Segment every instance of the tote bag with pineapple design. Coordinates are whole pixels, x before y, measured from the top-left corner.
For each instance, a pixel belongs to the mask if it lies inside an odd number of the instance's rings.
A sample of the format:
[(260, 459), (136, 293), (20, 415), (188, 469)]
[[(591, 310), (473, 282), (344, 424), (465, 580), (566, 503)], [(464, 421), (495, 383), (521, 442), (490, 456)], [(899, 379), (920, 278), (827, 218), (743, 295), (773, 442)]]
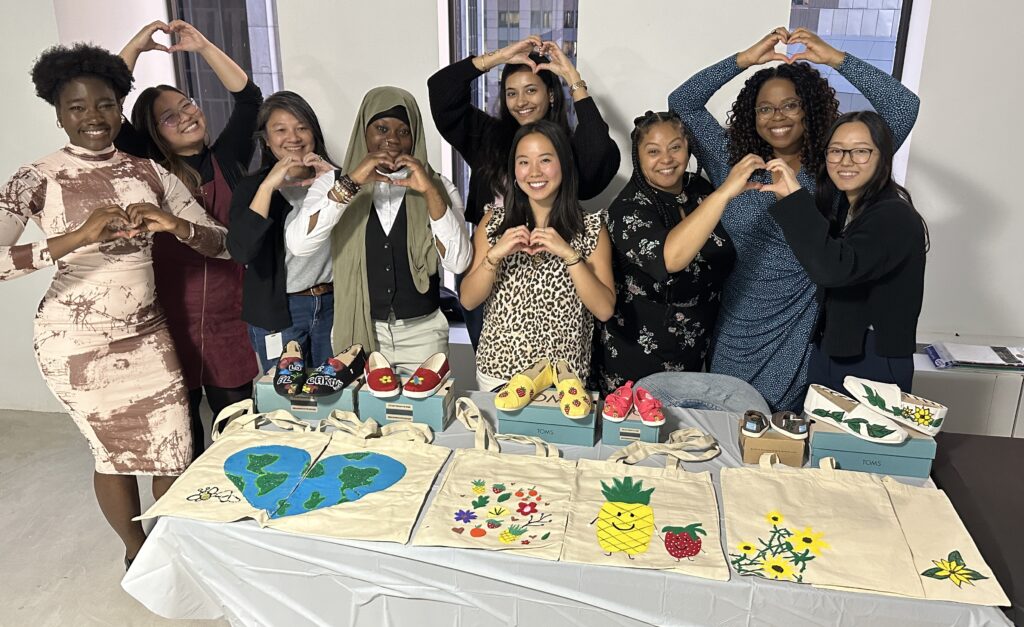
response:
[[(469, 429), (475, 432), (476, 448), (456, 450), (439, 489), (423, 518), (413, 540), (414, 545), (451, 547), (503, 551), (550, 560), (558, 560), (570, 504), (572, 480), (576, 463), (559, 458), (559, 449), (539, 439), (527, 436), (496, 434), (470, 399), (461, 398), (456, 401), (456, 417)], [(526, 456), (501, 453), (499, 440), (534, 445), (535, 456)]]
[[(574, 480), (573, 497), (561, 560), (583, 563), (672, 571), (724, 582), (729, 579), (729, 570), (721, 549), (718, 507), (710, 472), (690, 473), (679, 467), (679, 461), (706, 461), (721, 452), (714, 438), (696, 429), (688, 428), (673, 432), (665, 444), (635, 442), (609, 457), (607, 461), (579, 460)], [(630, 465), (655, 455), (666, 455), (665, 468)]]

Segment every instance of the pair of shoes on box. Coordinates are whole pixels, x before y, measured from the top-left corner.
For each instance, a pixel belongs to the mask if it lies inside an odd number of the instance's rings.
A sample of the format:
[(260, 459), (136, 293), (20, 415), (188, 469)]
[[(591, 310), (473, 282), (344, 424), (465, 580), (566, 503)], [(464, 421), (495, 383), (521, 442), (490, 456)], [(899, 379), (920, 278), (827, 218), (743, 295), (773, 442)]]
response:
[(356, 378), (363, 369), (366, 357), (361, 344), (355, 344), (338, 354), (328, 358), (311, 373), (307, 375), (305, 368), (305, 363), (300, 344), (295, 341), (290, 341), (278, 361), (273, 382), (275, 390), (282, 396), (294, 396), (300, 394), (315, 396), (329, 396), (339, 392)]
[(558, 360), (553, 366), (548, 358), (542, 358), (529, 368), (514, 375), (495, 397), (495, 405), (498, 410), (507, 412), (519, 410), (526, 406), (541, 392), (554, 385), (558, 392), (558, 401), (561, 412), (568, 418), (576, 420), (584, 418), (590, 414), (592, 405), (590, 397), (579, 377), (570, 368), (566, 360)]
[(651, 395), (645, 388), (639, 387), (633, 388), (633, 381), (629, 380), (605, 398), (602, 414), (603, 419), (612, 422), (621, 422), (625, 420), (631, 411), (635, 408), (640, 417), (643, 424), (649, 426), (662, 426), (665, 422), (662, 403)]
[(375, 351), (370, 354), (366, 362), (366, 380), (371, 396), (384, 399), (396, 397), (400, 394), (412, 399), (419, 399), (431, 397), (443, 386), (450, 376), (450, 368), (447, 356), (443, 353), (436, 353), (423, 362), (405, 384), (401, 386), (401, 380), (394, 371), (390, 363), (382, 353)]
[(747, 437), (759, 438), (770, 429), (779, 433), (791, 439), (802, 440), (808, 438), (810, 420), (791, 411), (780, 411), (773, 414), (770, 419), (762, 412), (755, 410), (748, 410), (744, 415), (743, 423), (741, 431)]
[(811, 384), (804, 402), (804, 413), (813, 419), (825, 422), (862, 439), (881, 443), (896, 444), (903, 442), (908, 436), (904, 426), (934, 437), (941, 429), (948, 409), (941, 404), (901, 391), (899, 387), (893, 384), (877, 382), (848, 375), (844, 380), (844, 387), (854, 398), (845, 395), (820, 385)]

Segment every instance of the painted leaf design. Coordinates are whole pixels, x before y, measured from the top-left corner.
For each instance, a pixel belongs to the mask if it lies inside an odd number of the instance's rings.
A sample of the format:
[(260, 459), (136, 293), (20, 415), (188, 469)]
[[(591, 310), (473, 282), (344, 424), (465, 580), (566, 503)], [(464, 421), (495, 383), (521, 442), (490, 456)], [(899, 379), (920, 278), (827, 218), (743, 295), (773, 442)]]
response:
[(550, 532), (547, 532), (541, 536), (541, 540), (547, 540), (550, 536)]
[(895, 430), (880, 425), (872, 424), (867, 424), (867, 432), (870, 437), (877, 438), (883, 438), (895, 432)]
[(842, 419), (846, 412), (838, 411), (831, 412), (824, 409), (816, 409), (812, 411), (812, 414), (822, 417), (829, 418), (837, 422), (842, 422)]
[(511, 498), (511, 494), (509, 491), (498, 496), (497, 501), (499, 503), (506, 501), (510, 498)]
[(486, 507), (490, 500), (488, 496), (484, 495), (481, 495), (471, 503), (472, 507), (475, 509)]
[(342, 455), (344, 458), (356, 461), (361, 460), (370, 455), (372, 453), (366, 452), (354, 452)]
[(310, 494), (308, 499), (303, 503), (303, 507), (308, 510), (313, 510), (317, 508), (326, 498), (319, 491), (315, 491)]
[(226, 473), (226, 475), (239, 491), (244, 491), (245, 487), (245, 483), (244, 479), (240, 476), (234, 474)]
[(859, 434), (861, 433), (861, 425), (862, 425), (868, 422), (864, 419), (859, 418), (855, 419), (850, 419), (844, 422), (846, 425), (854, 431)]
[(936, 567), (932, 567), (921, 573), (922, 576), (928, 577), (939, 580), (948, 578), (948, 573), (944, 575), (939, 575), (942, 569)]
[(247, 470), (255, 474), (263, 474), (265, 467), (279, 460), (281, 456), (270, 454), (264, 454), (260, 455), (248, 455), (248, 461)]
[(947, 558), (948, 561), (955, 563), (960, 566), (965, 566), (965, 563), (959, 551), (953, 550), (955, 551), (950, 552)]
[(968, 568), (965, 568), (960, 572), (961, 576), (966, 576), (973, 580), (980, 580), (987, 579), (989, 578), (983, 575), (978, 572)]
[(275, 489), (290, 477), (288, 473), (265, 473), (256, 478), (255, 484), (257, 488), (257, 496), (263, 496)]
[(943, 422), (945, 418), (941, 418), (934, 420), (932, 424), (930, 425), (934, 428), (939, 428)]
[(867, 398), (869, 404), (886, 412), (890, 411), (889, 410), (883, 398), (871, 387), (865, 384), (862, 384), (864, 388)]

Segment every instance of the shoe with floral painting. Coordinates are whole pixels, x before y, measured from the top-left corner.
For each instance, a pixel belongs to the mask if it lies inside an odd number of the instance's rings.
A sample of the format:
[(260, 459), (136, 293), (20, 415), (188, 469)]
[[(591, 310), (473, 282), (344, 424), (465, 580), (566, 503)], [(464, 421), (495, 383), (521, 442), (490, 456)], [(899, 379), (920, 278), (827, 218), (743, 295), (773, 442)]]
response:
[(420, 365), (404, 386), (403, 394), (406, 398), (417, 399), (427, 398), (434, 395), (443, 385), (450, 375), (450, 368), (446, 354), (439, 352), (431, 356)]
[(390, 363), (380, 351), (372, 351), (367, 358), (365, 372), (366, 384), (371, 395), (375, 397), (385, 399), (397, 397), (401, 390), (400, 380)]

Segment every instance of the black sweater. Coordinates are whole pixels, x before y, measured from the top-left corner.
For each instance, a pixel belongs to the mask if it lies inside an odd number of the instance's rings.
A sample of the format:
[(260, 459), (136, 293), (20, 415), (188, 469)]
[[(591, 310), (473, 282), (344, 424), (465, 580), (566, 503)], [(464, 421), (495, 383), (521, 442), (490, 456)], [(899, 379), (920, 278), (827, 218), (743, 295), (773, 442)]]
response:
[[(493, 184), (477, 174), (481, 161), (487, 135), (498, 131), (498, 120), (474, 107), (471, 102), (472, 82), (484, 74), (473, 65), (472, 56), (439, 70), (427, 80), (431, 112), (439, 133), (466, 161), (472, 170), (465, 210), (465, 219), (477, 225), (484, 215), (483, 207), (494, 200)], [(609, 185), (619, 168), (620, 154), (617, 146), (609, 134), (609, 128), (601, 116), (592, 98), (588, 97), (574, 103), (578, 124), (571, 138), (575, 161), (579, 175), (579, 196), (582, 201), (594, 198)]]
[(917, 323), (923, 300), (925, 262), (925, 235), (922, 220), (913, 207), (893, 192), (884, 194), (872, 204), (861, 209), (842, 233), (838, 229), (846, 215), (847, 199), (842, 196), (837, 226), (833, 229), (829, 220), (820, 213), (811, 194), (804, 188), (775, 203), (769, 211), (781, 228), (789, 245), (811, 279), (819, 286), (818, 297), (822, 305), (815, 337), (819, 338), (822, 351), (832, 357), (850, 357), (863, 355), (864, 339), (869, 327), (873, 324), (878, 355), (885, 357), (906, 357), (915, 353)]

